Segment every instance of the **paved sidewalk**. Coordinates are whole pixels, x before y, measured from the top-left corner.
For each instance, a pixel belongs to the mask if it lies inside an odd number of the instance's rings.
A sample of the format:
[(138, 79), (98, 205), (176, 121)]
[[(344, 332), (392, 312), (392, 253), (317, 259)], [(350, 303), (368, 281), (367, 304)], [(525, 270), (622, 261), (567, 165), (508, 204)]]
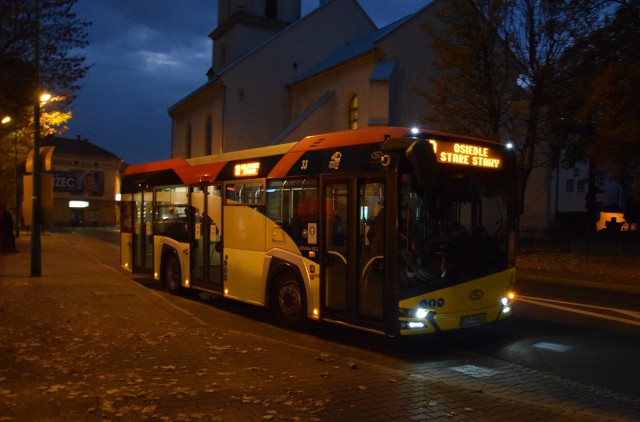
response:
[(109, 420), (214, 421), (355, 421), (464, 420), (483, 421), (506, 420), (640, 420), (640, 398), (623, 397), (482, 356), (470, 362), (455, 358), (442, 362), (409, 363), (395, 360), (384, 366), (371, 364), (353, 357), (291, 345), (265, 337), (216, 328), (170, 303), (163, 295), (141, 285), (101, 262), (101, 256), (118, 252), (115, 246), (96, 241), (88, 248), (85, 239), (71, 233), (56, 233), (42, 236), (42, 277), (28, 277), (30, 259), (28, 237), (18, 239), (19, 254), (0, 254), (0, 421), (105, 421)]

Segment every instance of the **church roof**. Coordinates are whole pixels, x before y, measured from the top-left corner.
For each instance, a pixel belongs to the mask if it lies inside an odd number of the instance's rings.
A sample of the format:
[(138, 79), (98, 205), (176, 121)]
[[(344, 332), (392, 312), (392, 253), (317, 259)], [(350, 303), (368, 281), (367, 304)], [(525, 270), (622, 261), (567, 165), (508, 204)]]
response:
[(415, 12), (384, 27), (370, 33), (350, 43), (345, 44), (339, 48), (295, 79), (291, 84), (295, 84), (316, 75), (335, 67), (348, 62), (358, 57), (369, 53), (375, 51), (378, 42), (414, 16)]

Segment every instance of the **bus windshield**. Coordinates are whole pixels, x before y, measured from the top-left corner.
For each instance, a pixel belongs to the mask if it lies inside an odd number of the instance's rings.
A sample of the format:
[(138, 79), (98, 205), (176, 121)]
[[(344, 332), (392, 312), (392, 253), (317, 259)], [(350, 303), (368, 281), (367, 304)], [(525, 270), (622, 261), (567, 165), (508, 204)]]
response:
[(508, 183), (500, 172), (441, 165), (437, 187), (418, 192), (414, 188), (409, 174), (403, 174), (400, 181), (398, 260), (400, 268), (398, 284), (400, 292), (409, 293), (415, 290), (440, 288), (493, 273), (508, 268), (508, 243), (510, 227), (508, 212)]

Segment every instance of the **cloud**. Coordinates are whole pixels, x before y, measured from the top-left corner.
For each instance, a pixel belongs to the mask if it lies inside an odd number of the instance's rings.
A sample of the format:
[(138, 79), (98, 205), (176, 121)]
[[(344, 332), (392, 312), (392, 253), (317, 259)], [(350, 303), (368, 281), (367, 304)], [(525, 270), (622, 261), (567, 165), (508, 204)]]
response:
[[(79, 19), (93, 22), (88, 29), (90, 45), (82, 52), (93, 66), (86, 78), (80, 82), (82, 88), (74, 101), (73, 116), (67, 136), (72, 137), (79, 135), (133, 163), (170, 158), (171, 123), (167, 109), (206, 82), (206, 73), (211, 65), (211, 41), (207, 36), (216, 28), (218, 2), (214, 0), (135, 0), (131, 1), (109, 0), (83, 0), (76, 3), (75, 10)], [(425, 6), (426, 0), (359, 0), (362, 5), (379, 27)], [(302, 0), (302, 14), (310, 12), (319, 4), (319, 0)]]
[(93, 68), (81, 83), (82, 87), (75, 102), (68, 137), (80, 135), (118, 155), (130, 163), (168, 158), (170, 154), (170, 119), (166, 110), (183, 96), (206, 81), (206, 71), (210, 65), (211, 43), (207, 36), (216, 26), (217, 2), (208, 0), (193, 0), (161, 2), (146, 0), (128, 2), (95, 0), (84, 0), (77, 3), (76, 12), (80, 19), (93, 22), (89, 30), (90, 45), (83, 53)]

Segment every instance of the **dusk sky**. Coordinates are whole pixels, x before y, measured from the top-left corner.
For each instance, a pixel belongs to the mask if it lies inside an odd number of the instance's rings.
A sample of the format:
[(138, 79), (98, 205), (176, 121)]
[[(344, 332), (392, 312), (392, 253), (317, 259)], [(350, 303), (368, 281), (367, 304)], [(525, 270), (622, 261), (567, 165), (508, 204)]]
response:
[[(207, 36), (217, 25), (217, 0), (185, 0), (177, 1), (137, 0), (131, 1), (79, 0), (75, 9), (79, 19), (94, 23), (88, 28), (90, 44), (84, 53), (93, 67), (80, 83), (82, 87), (73, 106), (73, 117), (69, 124), (70, 130), (61, 136), (72, 138), (81, 136), (117, 155), (128, 163), (138, 163), (170, 158), (171, 121), (167, 109), (206, 82), (206, 73), (210, 66), (212, 41)], [(380, 28), (425, 6), (429, 0), (359, 0), (362, 7)], [(302, 0), (302, 14), (305, 15), (318, 6), (320, 0)]]

